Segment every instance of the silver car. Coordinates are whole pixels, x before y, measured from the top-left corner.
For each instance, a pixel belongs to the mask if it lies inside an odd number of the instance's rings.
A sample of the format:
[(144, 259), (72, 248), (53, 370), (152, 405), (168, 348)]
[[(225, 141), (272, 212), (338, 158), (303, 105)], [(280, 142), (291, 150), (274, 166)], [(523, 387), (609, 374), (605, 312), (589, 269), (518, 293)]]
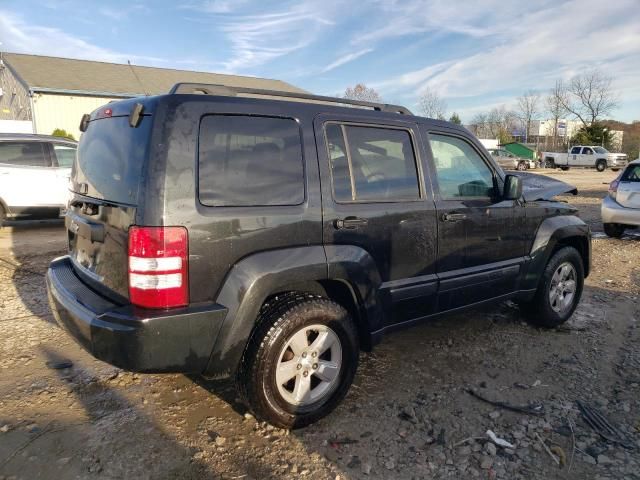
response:
[(498, 149), (494, 148), (492, 149), (488, 149), (489, 152), (500, 166), (504, 169), (510, 169), (525, 170), (529, 168), (533, 168), (530, 163), (527, 159), (521, 158), (510, 152), (504, 149)]
[(601, 214), (605, 232), (608, 236), (617, 238), (621, 237), (625, 230), (629, 228), (635, 228), (640, 226), (640, 158), (628, 164), (628, 165), (616, 179), (610, 185), (608, 194), (603, 200), (601, 208)]

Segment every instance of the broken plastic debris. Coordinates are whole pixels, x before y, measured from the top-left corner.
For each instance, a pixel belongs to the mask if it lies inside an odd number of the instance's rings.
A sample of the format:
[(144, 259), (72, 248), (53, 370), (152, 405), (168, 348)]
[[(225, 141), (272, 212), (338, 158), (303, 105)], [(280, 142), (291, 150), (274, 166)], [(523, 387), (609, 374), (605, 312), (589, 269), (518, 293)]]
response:
[(514, 449), (516, 446), (507, 441), (496, 436), (496, 434), (491, 430), (487, 430), (486, 434), (490, 439), (492, 442), (501, 447)]

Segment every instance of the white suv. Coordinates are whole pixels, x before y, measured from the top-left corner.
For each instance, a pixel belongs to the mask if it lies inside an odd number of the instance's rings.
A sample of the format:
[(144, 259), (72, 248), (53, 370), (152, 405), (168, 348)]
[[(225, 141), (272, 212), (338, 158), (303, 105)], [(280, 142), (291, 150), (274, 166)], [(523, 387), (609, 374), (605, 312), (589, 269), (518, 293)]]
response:
[(66, 206), (68, 194), (68, 185), (71, 169), (76, 153), (77, 143), (63, 138), (41, 135), (17, 134), (0, 134), (0, 220), (39, 216), (59, 215)]

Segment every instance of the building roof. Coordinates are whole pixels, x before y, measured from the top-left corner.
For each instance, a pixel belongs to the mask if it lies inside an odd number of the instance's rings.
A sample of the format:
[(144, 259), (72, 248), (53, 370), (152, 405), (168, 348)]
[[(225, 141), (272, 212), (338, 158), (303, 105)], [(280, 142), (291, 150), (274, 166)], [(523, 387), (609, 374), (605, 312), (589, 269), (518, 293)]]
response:
[(253, 77), (170, 69), (121, 64), (53, 57), (11, 53), (3, 53), (2, 58), (27, 87), (39, 92), (73, 93), (112, 97), (129, 97), (167, 93), (174, 84), (180, 82), (204, 83), (302, 93), (306, 91), (282, 81)]

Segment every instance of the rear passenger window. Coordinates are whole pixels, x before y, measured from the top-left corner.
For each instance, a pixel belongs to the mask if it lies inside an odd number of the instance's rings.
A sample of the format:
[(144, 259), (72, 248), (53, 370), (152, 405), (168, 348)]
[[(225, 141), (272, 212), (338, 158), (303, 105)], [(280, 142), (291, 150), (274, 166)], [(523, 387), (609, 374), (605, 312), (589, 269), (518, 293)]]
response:
[(419, 199), (420, 195), (415, 157), (409, 132), (405, 130), (332, 124), (326, 126), (327, 143), (331, 164), (334, 199), (339, 202), (370, 201), (398, 201)]
[(580, 154), (581, 148), (582, 147), (573, 147), (571, 151), (571, 154)]
[(44, 150), (42, 142), (0, 142), (0, 163), (18, 166), (26, 166), (45, 167), (49, 166)]
[(298, 125), (293, 119), (241, 116), (212, 115), (204, 117), (200, 125), (199, 146), (199, 197), (202, 204), (210, 206), (267, 206), (298, 205), (304, 201), (304, 177), (301, 139)]

